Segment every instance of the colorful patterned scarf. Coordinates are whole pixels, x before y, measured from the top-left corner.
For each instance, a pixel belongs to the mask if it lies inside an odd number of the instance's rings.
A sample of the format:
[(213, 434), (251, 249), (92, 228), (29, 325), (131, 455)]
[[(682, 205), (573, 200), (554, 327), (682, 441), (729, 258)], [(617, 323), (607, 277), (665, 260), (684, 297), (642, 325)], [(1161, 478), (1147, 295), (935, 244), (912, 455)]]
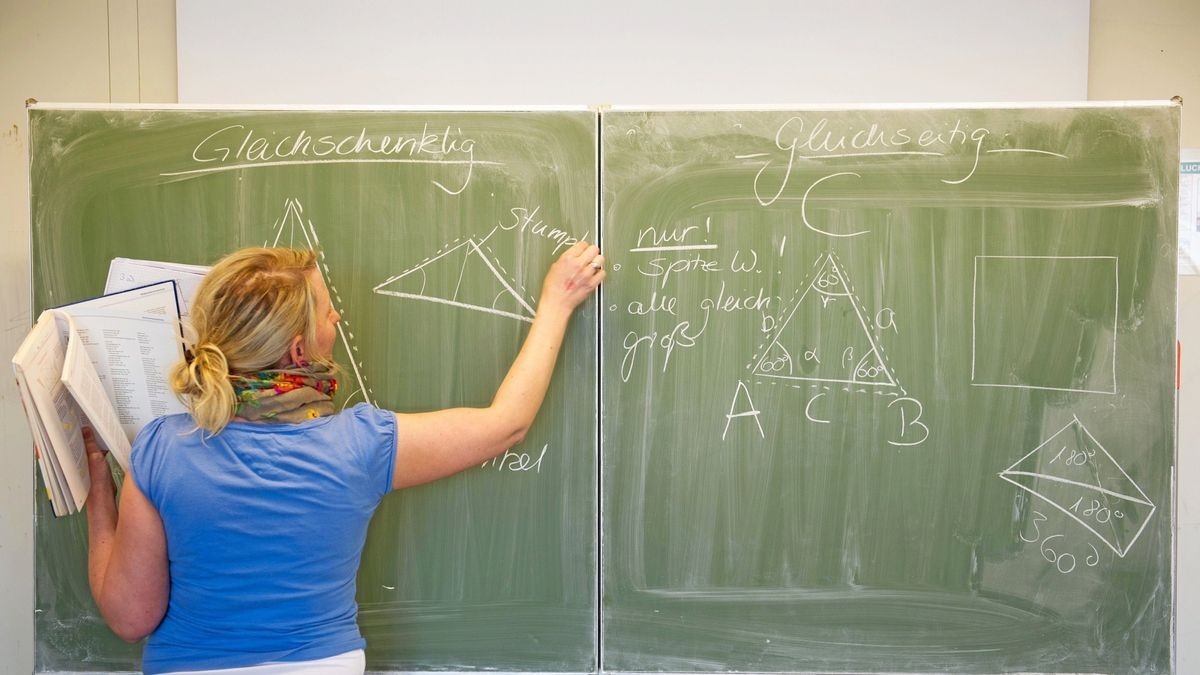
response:
[(302, 369), (268, 370), (229, 376), (238, 402), (234, 415), (240, 418), (253, 421), (276, 423), (296, 423), (336, 413), (332, 398), (337, 389), (337, 382), (333, 374), (323, 367), (314, 365)]

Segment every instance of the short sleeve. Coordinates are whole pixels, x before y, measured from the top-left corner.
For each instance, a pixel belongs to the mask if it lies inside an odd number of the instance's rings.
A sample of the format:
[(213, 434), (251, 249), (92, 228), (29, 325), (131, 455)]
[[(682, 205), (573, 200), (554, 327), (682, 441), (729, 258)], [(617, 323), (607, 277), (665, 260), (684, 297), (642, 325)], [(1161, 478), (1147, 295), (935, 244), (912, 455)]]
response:
[(160, 503), (161, 495), (156, 487), (161, 482), (156, 479), (162, 469), (165, 454), (163, 426), (168, 418), (161, 417), (153, 420), (138, 432), (133, 442), (130, 453), (130, 465), (133, 481), (137, 487), (157, 509), (161, 510)]
[(370, 486), (375, 490), (371, 495), (378, 500), (391, 491), (397, 448), (397, 420), (394, 412), (381, 409), (366, 403), (360, 403), (348, 411), (352, 421), (351, 431), (352, 445), (359, 456)]

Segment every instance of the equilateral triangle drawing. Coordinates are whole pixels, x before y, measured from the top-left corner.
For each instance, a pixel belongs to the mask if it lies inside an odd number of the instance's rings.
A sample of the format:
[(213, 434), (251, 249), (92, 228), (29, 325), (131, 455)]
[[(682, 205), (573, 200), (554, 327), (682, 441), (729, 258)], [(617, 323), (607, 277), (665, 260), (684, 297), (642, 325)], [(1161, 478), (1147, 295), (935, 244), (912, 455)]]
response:
[(321, 273), (326, 283), (334, 308), (343, 317), (337, 325), (338, 336), (344, 349), (357, 385), (357, 390), (349, 392), (343, 399), (342, 408), (348, 407), (359, 395), (366, 402), (372, 404), (371, 393), (362, 374), (363, 368), (357, 356), (357, 350), (353, 343), (353, 334), (343, 308), (341, 299), (332, 277), (314, 225), (311, 220), (304, 218), (303, 208), (298, 199), (288, 197), (284, 204), (284, 213), (273, 225), (272, 235), (264, 243), (264, 247), (298, 247), (311, 249), (317, 253)]
[(823, 253), (813, 264), (814, 272), (806, 285), (799, 290), (780, 324), (760, 354), (756, 354), (749, 367), (753, 375), (761, 377), (882, 387), (896, 387), (898, 383), (883, 358), (881, 349), (868, 326), (864, 310), (854, 292), (847, 275), (832, 253)]
[(375, 293), (397, 297), (427, 301), (496, 315), (532, 323), (535, 311), (518, 290), (516, 282), (509, 279), (501, 271), (503, 267), (482, 250), (481, 245), (487, 238), (482, 240), (471, 238), (454, 244), (417, 265), (386, 280), (374, 288)]
[(1147, 495), (1074, 415), (1072, 420), (1000, 474), (1001, 478), (1051, 504), (1101, 539), (1119, 556), (1124, 557), (1142, 533), (1156, 509)]

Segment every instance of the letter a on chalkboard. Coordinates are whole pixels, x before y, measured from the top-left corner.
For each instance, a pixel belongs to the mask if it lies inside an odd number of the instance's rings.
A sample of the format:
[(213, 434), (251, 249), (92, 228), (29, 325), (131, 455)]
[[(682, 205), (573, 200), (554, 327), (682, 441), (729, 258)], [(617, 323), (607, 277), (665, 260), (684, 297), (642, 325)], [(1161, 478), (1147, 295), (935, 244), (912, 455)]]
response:
[(867, 326), (866, 312), (854, 293), (845, 271), (832, 253), (824, 253), (816, 260), (813, 267), (816, 271), (796, 294), (784, 319), (760, 356), (753, 361), (752, 372), (757, 376), (793, 380), (813, 381), (887, 387), (895, 387), (897, 382), (881, 357), (879, 347)]

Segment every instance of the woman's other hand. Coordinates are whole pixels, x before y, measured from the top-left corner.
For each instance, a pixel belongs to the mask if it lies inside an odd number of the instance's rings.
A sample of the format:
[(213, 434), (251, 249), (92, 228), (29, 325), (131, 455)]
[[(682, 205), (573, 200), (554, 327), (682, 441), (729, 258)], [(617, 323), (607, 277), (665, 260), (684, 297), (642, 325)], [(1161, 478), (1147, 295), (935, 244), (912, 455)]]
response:
[(85, 426), (81, 429), (88, 463), (91, 485), (89, 496), (99, 490), (107, 490), (111, 494), (115, 488), (111, 470), (107, 461), (107, 451), (100, 447), (96, 440), (94, 432), (90, 427)]

